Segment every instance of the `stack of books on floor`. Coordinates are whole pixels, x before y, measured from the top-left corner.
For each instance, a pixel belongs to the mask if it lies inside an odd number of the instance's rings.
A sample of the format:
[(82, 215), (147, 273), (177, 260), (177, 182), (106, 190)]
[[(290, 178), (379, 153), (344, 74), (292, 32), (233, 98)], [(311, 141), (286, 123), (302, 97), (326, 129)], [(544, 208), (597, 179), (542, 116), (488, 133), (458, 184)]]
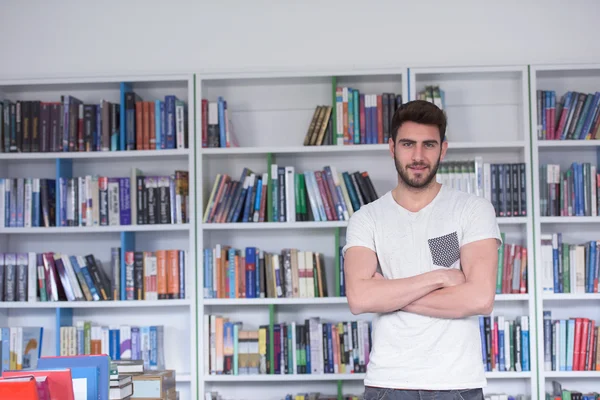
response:
[(133, 399), (156, 400), (178, 400), (178, 395), (176, 388), (176, 375), (174, 370), (148, 370), (144, 368), (143, 360), (115, 360), (110, 364), (116, 368), (114, 370), (111, 366), (111, 395), (110, 400)]

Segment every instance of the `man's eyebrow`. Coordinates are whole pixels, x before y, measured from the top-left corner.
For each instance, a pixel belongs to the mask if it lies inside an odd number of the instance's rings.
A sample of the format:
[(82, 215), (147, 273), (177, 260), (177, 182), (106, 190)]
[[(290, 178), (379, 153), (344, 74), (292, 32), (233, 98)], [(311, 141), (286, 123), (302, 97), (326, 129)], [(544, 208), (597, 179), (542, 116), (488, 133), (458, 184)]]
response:
[[(417, 141), (410, 139), (398, 139), (398, 143), (409, 143), (413, 144), (417, 142)], [(426, 144), (438, 144), (440, 143), (436, 140), (426, 140), (422, 142)]]

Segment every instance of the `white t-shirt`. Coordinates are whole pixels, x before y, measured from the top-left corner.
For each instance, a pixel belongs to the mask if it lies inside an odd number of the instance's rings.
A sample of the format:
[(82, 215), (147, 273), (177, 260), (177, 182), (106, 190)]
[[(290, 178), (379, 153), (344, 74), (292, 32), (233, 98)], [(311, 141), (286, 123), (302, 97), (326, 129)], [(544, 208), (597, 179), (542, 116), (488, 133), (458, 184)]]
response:
[[(349, 222), (343, 254), (349, 247), (364, 246), (376, 252), (382, 275), (391, 279), (409, 277), (442, 268), (460, 268), (460, 247), (471, 242), (488, 238), (496, 238), (501, 244), (501, 238), (493, 205), (484, 198), (443, 186), (432, 202), (418, 212), (410, 212), (396, 203), (391, 192), (364, 206), (352, 216)], [(477, 316), (461, 319), (440, 319), (402, 311), (377, 315), (373, 321), (372, 346), (365, 381), (366, 386), (403, 389), (446, 390), (480, 388), (486, 385), (479, 328), (479, 320)]]

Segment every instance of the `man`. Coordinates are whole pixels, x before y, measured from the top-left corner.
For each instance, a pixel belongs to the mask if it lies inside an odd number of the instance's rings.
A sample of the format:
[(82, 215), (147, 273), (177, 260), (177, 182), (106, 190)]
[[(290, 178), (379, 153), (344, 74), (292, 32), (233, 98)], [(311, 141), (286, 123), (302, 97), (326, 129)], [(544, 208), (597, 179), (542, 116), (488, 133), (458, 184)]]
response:
[(480, 339), (478, 315), (490, 314), (494, 304), (498, 251), (501, 239), (493, 206), (484, 198), (443, 186), (436, 181), (436, 172), (447, 151), (447, 143), (444, 139), (447, 122), (445, 114), (432, 103), (418, 100), (402, 105), (393, 116), (389, 146), (398, 174), (398, 185), (376, 201), (364, 206), (350, 218), (347, 231), (346, 244), (343, 249), (348, 302), (353, 314), (374, 313), (372, 347), (365, 382), (365, 400), (436, 399), (483, 399), (482, 388), (486, 385)]

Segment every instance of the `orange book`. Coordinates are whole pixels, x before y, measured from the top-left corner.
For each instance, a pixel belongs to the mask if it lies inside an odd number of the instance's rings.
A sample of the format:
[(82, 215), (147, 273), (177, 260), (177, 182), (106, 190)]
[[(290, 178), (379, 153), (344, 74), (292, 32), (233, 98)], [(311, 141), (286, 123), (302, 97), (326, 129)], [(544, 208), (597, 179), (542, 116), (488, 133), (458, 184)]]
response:
[(136, 137), (135, 150), (143, 150), (143, 131), (144, 127), (143, 108), (144, 102), (140, 101), (135, 103), (136, 121), (136, 125), (135, 129)]
[(156, 253), (157, 261), (157, 285), (158, 299), (168, 299), (167, 280), (167, 254), (166, 250), (158, 250), (154, 253)]
[(167, 250), (167, 264), (168, 268), (167, 273), (168, 299), (175, 299), (179, 298), (179, 250)]
[(156, 110), (154, 102), (148, 102), (149, 112), (149, 150), (156, 150)]

